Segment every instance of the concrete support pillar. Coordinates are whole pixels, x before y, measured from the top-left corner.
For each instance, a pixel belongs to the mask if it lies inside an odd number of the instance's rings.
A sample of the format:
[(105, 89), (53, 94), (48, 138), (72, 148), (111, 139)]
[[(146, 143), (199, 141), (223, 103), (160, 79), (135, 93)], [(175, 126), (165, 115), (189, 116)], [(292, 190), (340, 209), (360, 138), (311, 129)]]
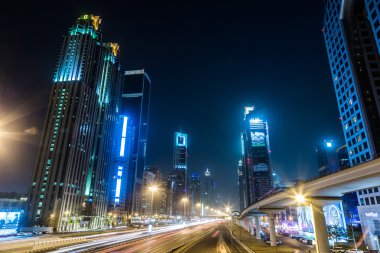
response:
[(323, 210), (323, 206), (322, 204), (312, 203), (310, 206), (312, 214), (313, 219), (313, 223), (316, 241), (316, 249), (317, 253), (321, 253), (330, 252), (330, 247), (329, 247), (327, 230), (326, 225), (325, 218)]
[[(276, 239), (275, 226), (274, 213), (269, 213), (267, 214), (268, 216), (269, 228), (270, 234), (271, 246), (276, 246)], [(327, 252), (329, 252), (328, 250)]]
[(256, 229), (256, 239), (261, 239), (260, 233), (261, 229), (260, 222), (260, 217), (258, 216), (256, 216), (254, 217)]
[(251, 217), (249, 220), (250, 228), (250, 235), (253, 236), (254, 236), (254, 221)]

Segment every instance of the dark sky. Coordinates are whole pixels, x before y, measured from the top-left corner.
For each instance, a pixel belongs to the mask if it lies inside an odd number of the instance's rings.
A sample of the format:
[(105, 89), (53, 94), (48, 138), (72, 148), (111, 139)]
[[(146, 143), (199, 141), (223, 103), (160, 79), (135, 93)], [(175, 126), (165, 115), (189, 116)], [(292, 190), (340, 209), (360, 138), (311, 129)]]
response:
[[(180, 1), (84, 1), (46, 2), (30, 1), (22, 5), (16, 1), (0, 9), (0, 21), (2, 25), (0, 40), (0, 119), (2, 131), (20, 132), (34, 125), (40, 130), (45, 116), (52, 77), (63, 35), (81, 14), (92, 13), (102, 16), (103, 22), (104, 41), (118, 42), (121, 46), (121, 56), (123, 69), (145, 68), (153, 83), (152, 90), (148, 153), (148, 164), (159, 166), (168, 171), (172, 168), (173, 131), (181, 129), (189, 134), (189, 170), (202, 172), (208, 167), (215, 178), (225, 200), (235, 202), (237, 189), (236, 169), (240, 151), (240, 142), (239, 138), (243, 106), (254, 104), (261, 108), (269, 121), (273, 168), (286, 178), (310, 177), (317, 173), (314, 146), (325, 138), (332, 138), (342, 142), (341, 128), (321, 29), (324, 9), (322, 0)], [(32, 172), (40, 138), (40, 132), (37, 136), (17, 135), (17, 140), (0, 139), (0, 191), (15, 191), (26, 192)]]

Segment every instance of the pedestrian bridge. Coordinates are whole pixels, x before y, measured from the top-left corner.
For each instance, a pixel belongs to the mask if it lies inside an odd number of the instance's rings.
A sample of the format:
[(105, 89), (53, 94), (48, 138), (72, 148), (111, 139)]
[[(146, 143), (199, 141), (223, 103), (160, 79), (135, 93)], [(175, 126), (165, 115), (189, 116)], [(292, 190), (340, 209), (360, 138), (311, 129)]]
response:
[[(324, 225), (324, 215), (322, 209), (323, 205), (329, 202), (338, 200), (346, 193), (356, 191), (362, 189), (374, 187), (380, 185), (380, 158), (348, 169), (346, 169), (338, 172), (288, 189), (284, 191), (270, 195), (251, 205), (242, 211), (240, 218), (243, 219), (255, 215), (259, 215), (263, 213), (268, 214), (268, 218), (271, 219), (271, 213), (277, 212), (289, 206), (297, 206), (308, 205), (311, 207), (314, 221), (319, 226), (314, 229), (316, 238), (317, 252), (329, 252), (327, 236), (325, 225), (320, 227), (321, 221)], [(273, 222), (273, 235), (275, 236)]]

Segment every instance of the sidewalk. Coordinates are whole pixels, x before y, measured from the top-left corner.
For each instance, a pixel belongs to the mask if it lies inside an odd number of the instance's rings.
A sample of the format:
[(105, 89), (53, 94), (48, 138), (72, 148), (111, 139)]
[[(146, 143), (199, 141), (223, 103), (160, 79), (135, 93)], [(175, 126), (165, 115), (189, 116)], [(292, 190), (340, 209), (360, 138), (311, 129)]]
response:
[[(291, 253), (296, 252), (291, 248), (285, 245), (279, 245), (276, 247), (272, 247), (264, 242), (263, 240), (257, 240), (255, 236), (251, 236), (247, 231), (242, 228), (241, 229), (241, 241), (246, 245), (257, 253)], [(237, 224), (233, 224), (233, 228), (234, 234), (239, 240), (240, 238), (240, 228)]]

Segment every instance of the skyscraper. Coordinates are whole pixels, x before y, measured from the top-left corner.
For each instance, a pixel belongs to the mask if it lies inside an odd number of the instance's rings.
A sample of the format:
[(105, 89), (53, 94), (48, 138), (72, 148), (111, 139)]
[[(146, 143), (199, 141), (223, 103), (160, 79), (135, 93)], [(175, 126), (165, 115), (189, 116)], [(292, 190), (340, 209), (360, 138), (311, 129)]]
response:
[(199, 174), (197, 173), (192, 173), (190, 180), (189, 190), (190, 200), (191, 214), (194, 215), (200, 215), (200, 207), (198, 206), (197, 205), (201, 203), (201, 178)]
[(184, 213), (184, 209), (182, 203), (183, 199), (188, 197), (187, 194), (187, 148), (188, 143), (187, 134), (179, 132), (174, 132), (174, 141), (173, 164), (173, 170), (168, 179), (168, 186), (169, 190), (168, 195), (168, 215), (180, 215)]
[(124, 115), (119, 115), (115, 127), (114, 143), (112, 165), (109, 181), (110, 188), (108, 202), (108, 209), (116, 216), (118, 220), (122, 220), (122, 217), (128, 216), (132, 210), (129, 209), (132, 197), (133, 187), (133, 179), (134, 173), (132, 173), (132, 153), (136, 127), (132, 124), (132, 120), (128, 117)]
[(272, 189), (272, 176), (270, 158), (270, 151), (269, 140), (268, 125), (267, 121), (262, 118), (258, 111), (253, 108), (255, 107), (244, 107), (244, 127), (241, 133), (242, 149), (242, 157), (243, 191), (245, 191), (244, 198), (240, 200), (241, 206), (246, 205), (244, 208), (258, 201), (259, 198), (263, 196)]
[(215, 208), (216, 192), (215, 186), (216, 188), (215, 182), (211, 176), (211, 173), (208, 168), (207, 168), (204, 174), (203, 181), (202, 186), (201, 184), (202, 193), (202, 197), (204, 205), (209, 207), (210, 208)]
[[(125, 191), (120, 192), (120, 196), (125, 196), (126, 200), (124, 210), (129, 213), (140, 213), (143, 185), (143, 176), (145, 165), (148, 125), (150, 100), (151, 82), (149, 77), (143, 68), (142, 70), (125, 71), (122, 87), (122, 94), (121, 103), (119, 111), (123, 124), (118, 124), (123, 130), (119, 132), (120, 148), (119, 157), (126, 157), (123, 161), (125, 165), (124, 172), (127, 179), (120, 183)], [(119, 164), (115, 164), (114, 169), (114, 174), (119, 173)]]
[(358, 1), (348, 0), (344, 1), (340, 0), (325, 0), (324, 36), (335, 90), (344, 134), (349, 156), (350, 162), (352, 166), (371, 160), (378, 157), (380, 152), (380, 63), (379, 52), (380, 48), (379, 39), (379, 18), (378, 1), (366, 0)]
[(335, 172), (338, 171), (339, 167), (336, 150), (335, 148), (335, 144), (333, 140), (324, 140), (322, 144), (318, 145), (315, 150), (316, 150), (316, 155), (319, 174), (321, 176), (325, 176)]
[(119, 62), (117, 58), (118, 50), (118, 45), (114, 43), (108, 43), (102, 44), (101, 21), (100, 16), (84, 15), (79, 18), (64, 37), (63, 45), (53, 79), (53, 84), (40, 147), (29, 192), (29, 203), (27, 209), (26, 225), (54, 226), (58, 231), (76, 230), (80, 226), (89, 228), (103, 226), (100, 216), (105, 216), (107, 201), (107, 177), (111, 146), (112, 132), (112, 126), (115, 120), (115, 99), (118, 80)]
[(348, 153), (346, 145), (343, 145), (336, 150), (338, 161), (339, 166), (339, 170), (342, 170), (350, 167), (350, 165)]
[[(323, 28), (328, 57), (342, 125), (350, 164), (354, 166), (379, 157), (380, 151), (380, 56), (379, 32), (380, 26), (379, 20), (380, 16), (379, 8), (380, 2), (376, 0), (326, 0), (325, 5), (324, 28)], [(365, 215), (380, 208), (380, 204), (374, 199), (380, 199), (379, 187), (357, 191), (358, 203), (358, 211), (362, 226), (370, 228), (365, 234), (365, 242), (369, 249), (379, 249), (377, 227), (380, 222), (378, 218)]]
[(154, 173), (148, 170), (145, 170), (143, 176), (143, 187), (141, 205), (141, 215), (146, 215), (144, 216), (152, 217), (153, 214), (154, 216), (154, 198), (156, 194), (157, 193), (150, 188), (150, 187), (155, 186), (158, 188), (156, 184), (155, 185), (156, 180), (155, 177), (156, 177)]
[(239, 160), (238, 165), (237, 171), (238, 173), (238, 177), (239, 195), (239, 205), (240, 211), (244, 210), (245, 207), (247, 207), (247, 202), (246, 204), (247, 199), (247, 195), (246, 186), (245, 180), (243, 172), (242, 160)]

